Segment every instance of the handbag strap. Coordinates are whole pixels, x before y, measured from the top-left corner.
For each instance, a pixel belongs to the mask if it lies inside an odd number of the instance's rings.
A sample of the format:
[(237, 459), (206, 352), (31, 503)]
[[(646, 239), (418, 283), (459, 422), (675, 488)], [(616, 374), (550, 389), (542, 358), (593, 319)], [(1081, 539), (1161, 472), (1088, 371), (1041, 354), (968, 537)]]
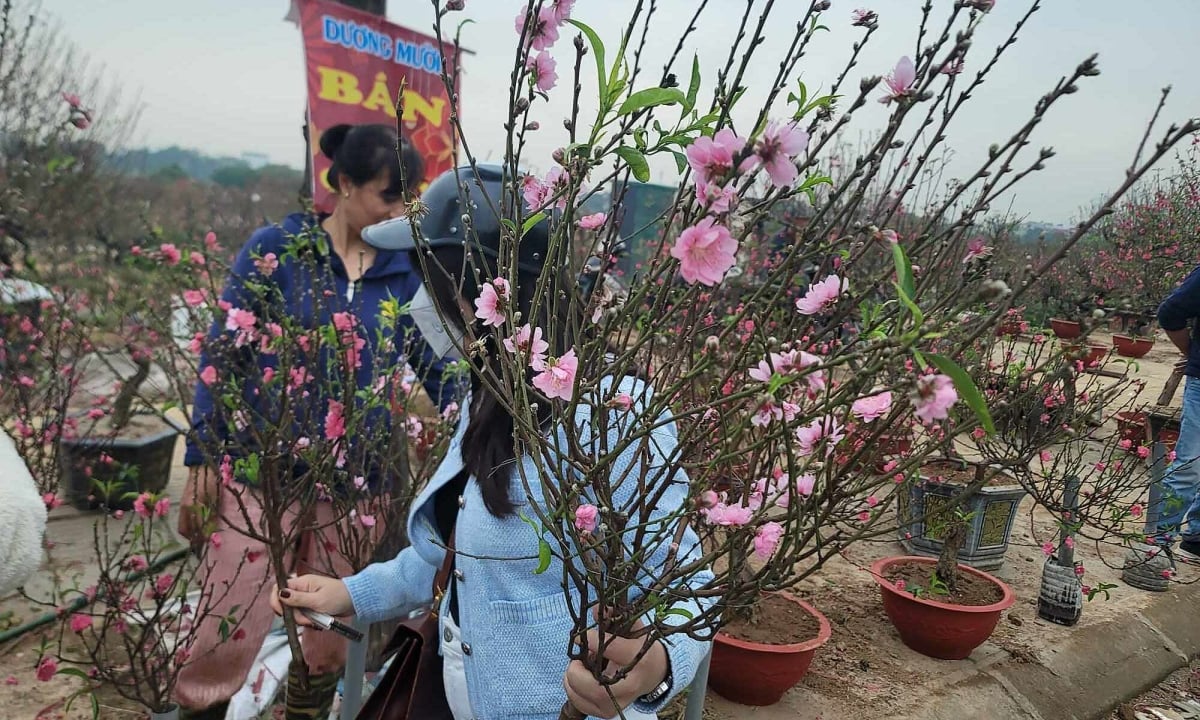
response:
[(455, 559), (455, 535), (452, 530), (446, 548), (445, 559), (435, 575), (433, 585), (433, 591), (434, 603), (430, 614), (436, 617), (440, 610), (441, 601), (447, 588)]

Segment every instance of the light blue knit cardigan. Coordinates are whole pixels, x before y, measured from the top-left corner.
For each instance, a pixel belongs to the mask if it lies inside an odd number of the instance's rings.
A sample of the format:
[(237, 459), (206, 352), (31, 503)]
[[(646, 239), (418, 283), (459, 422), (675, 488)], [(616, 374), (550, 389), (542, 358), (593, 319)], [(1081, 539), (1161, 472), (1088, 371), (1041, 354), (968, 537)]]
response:
[[(518, 516), (537, 517), (525, 504), (542, 501), (533, 458), (523, 456), (522, 461), (534, 495), (527, 495), (519, 474), (515, 473), (510, 496), (518, 506), (518, 515), (497, 519), (488, 512), (473, 477), (466, 486), (456, 528), (459, 613), (471, 707), (477, 719), (518, 718), (525, 720), (556, 720), (565, 696), (562, 683), (572, 626), (559, 558), (555, 557), (547, 571), (536, 575), (538, 542), (536, 532)], [(397, 617), (430, 603), (432, 580), (444, 557), (434, 519), (434, 494), (462, 469), (461, 444), (469, 413), (465, 409), (445, 459), (414, 503), (407, 525), (411, 545), (390, 561), (376, 563), (345, 580), (358, 616), (368, 622)], [(625, 479), (614, 492), (614, 505), (630, 507), (640, 477), (656, 477), (645, 467), (661, 466), (676, 448), (676, 431), (673, 421), (654, 431), (647, 453), (639, 454), (636, 442), (618, 458), (613, 476)], [(669, 695), (654, 705), (636, 704), (636, 710), (653, 714), (690, 683), (710, 644), (679, 632), (665, 641), (674, 681)], [(651, 528), (676, 514), (686, 499), (687, 480), (681, 473), (672, 478), (650, 520)], [(697, 535), (688, 527), (681, 538), (678, 560), (693, 563), (701, 554)], [(686, 601), (673, 606), (688, 612), (664, 614), (656, 622), (679, 625), (700, 610), (695, 601)], [(648, 555), (647, 577), (651, 579), (667, 559), (669, 543), (663, 542)], [(639, 379), (623, 378), (617, 387), (635, 399), (635, 414), (647, 389)], [(606, 448), (615, 446), (626, 412), (611, 411)], [(576, 417), (586, 443), (604, 441), (588, 432), (591, 410), (582, 406)], [(705, 570), (688, 581), (694, 587), (710, 582), (713, 575)], [(608, 397), (608, 381), (600, 394)], [(635, 462), (634, 472), (624, 473)], [(703, 599), (706, 606), (716, 600)]]

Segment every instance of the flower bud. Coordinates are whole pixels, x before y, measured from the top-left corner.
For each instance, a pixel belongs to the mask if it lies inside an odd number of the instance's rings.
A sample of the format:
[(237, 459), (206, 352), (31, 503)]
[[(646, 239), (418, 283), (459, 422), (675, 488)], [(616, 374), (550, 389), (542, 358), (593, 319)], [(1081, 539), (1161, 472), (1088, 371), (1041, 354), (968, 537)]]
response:
[(552, 157), (555, 162), (560, 165), (565, 165), (565, 160), (566, 158), (564, 149), (560, 147), (555, 149), (552, 153)]
[(536, 121), (531, 121), (525, 125), (525, 129), (528, 131), (535, 131), (540, 128), (540, 124)]
[(465, 6), (465, 0), (446, 0), (445, 9), (447, 12), (454, 11), (462, 11)]
[(720, 341), (718, 337), (714, 335), (709, 335), (705, 341), (705, 348), (707, 351), (714, 352), (720, 349)]

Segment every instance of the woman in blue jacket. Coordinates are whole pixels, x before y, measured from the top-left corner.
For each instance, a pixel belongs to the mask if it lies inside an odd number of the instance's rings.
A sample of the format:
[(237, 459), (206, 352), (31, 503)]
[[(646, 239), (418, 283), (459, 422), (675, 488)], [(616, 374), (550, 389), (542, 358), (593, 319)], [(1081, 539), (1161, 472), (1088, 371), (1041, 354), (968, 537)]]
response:
[[(481, 381), (473, 362), (471, 397), (443, 462), (412, 507), (407, 531), (412, 544), (395, 558), (341, 579), (312, 574), (294, 578), (272, 597), (272, 609), (309, 608), (340, 616), (355, 614), (369, 622), (399, 616), (432, 603), (432, 579), (445, 558), (445, 545), (453, 532), (455, 552), (453, 577), (438, 612), (445, 692), (455, 718), (510, 718), (555, 720), (567, 698), (578, 710), (599, 717), (651, 718), (672, 696), (689, 684), (708, 645), (681, 632), (653, 644), (623, 680), (611, 686), (616, 702), (581, 663), (568, 661), (573, 627), (569, 603), (578, 601), (578, 591), (564, 592), (562, 562), (556, 557), (547, 571), (537, 574), (536, 536), (521, 517), (534, 515), (522, 505), (545, 505), (535, 459), (514, 452), (514, 417)], [(432, 182), (422, 200), (429, 212), (421, 220), (421, 234), (431, 250), (426, 264), (437, 305), (461, 332), (469, 326), (491, 354), (501, 347), (498, 329), (475, 324), (470, 305), (480, 297), (480, 279), (469, 268), (478, 267), (484, 279), (495, 276), (502, 227), (492, 208), (505, 207), (505, 178), (498, 167), (458, 168)], [(511, 290), (513, 309), (537, 327), (574, 328), (560, 302), (534, 307), (534, 298), (548, 248), (546, 221), (522, 235), (517, 253), (517, 283)], [(679, 511), (687, 499), (688, 480), (680, 473), (667, 477), (645, 525), (663, 529), (658, 537), (679, 538), (679, 563), (695, 562), (700, 556), (699, 540), (689, 527), (676, 536)], [(661, 477), (676, 444), (674, 423), (663, 422), (647, 444), (632, 443), (614, 465), (651, 481)], [(581, 403), (574, 419), (553, 414), (551, 401), (540, 401), (544, 431), (564, 437), (563, 422), (575, 422), (595, 448), (617, 446), (627, 413), (612, 412), (607, 433), (592, 432), (592, 410)], [(653, 620), (660, 624), (681, 624), (699, 612), (699, 594), (690, 592), (712, 581), (711, 573), (701, 572), (671, 590), (683, 612), (665, 614)], [(416, 251), (410, 224), (405, 220), (367, 229), (367, 241), (386, 248)], [(622, 390), (634, 399), (634, 412), (650, 391), (641, 380), (606, 377), (593, 392), (603, 397)], [(650, 541), (643, 549), (647, 577), (660, 577), (671, 543)], [(643, 646), (643, 639), (621, 638), (608, 645), (607, 657), (625, 667)], [(619, 482), (613, 492), (614, 511), (633, 512), (638, 482)], [(469, 236), (462, 220), (471, 212)], [(546, 320), (552, 312), (559, 319), (555, 325)]]
[[(291, 410), (298, 423), (320, 424), (334, 376), (354, 382), (359, 390), (371, 388), (379, 375), (410, 363), (434, 401), (444, 407), (455, 399), (454, 382), (443, 376), (445, 361), (414, 331), (410, 314), (389, 322), (381, 311), (385, 301), (409, 302), (421, 293), (421, 282), (406, 253), (377, 249), (362, 240), (363, 227), (404, 215), (424, 172), (420, 158), (406, 143), (397, 150), (396, 130), (384, 125), (338, 125), (323, 132), (319, 148), (332, 162), (328, 180), (337, 194), (336, 208), (328, 215), (295, 214), (255, 232), (237, 256), (222, 295), (222, 308), (252, 310), (257, 318), (285, 318), (306, 328), (330, 324), (336, 312), (353, 314), (361, 363), (350, 379), (336, 352), (316, 360), (308, 392), (291, 394), (291, 404), (304, 403), (307, 409)], [(267, 546), (250, 535), (261, 534), (262, 505), (256, 489), (245, 487), (222, 493), (216, 469), (226, 453), (253, 453), (253, 431), (238, 430), (205, 381), (197, 384), (185, 462), (191, 469), (178, 521), (181, 534), (197, 545), (216, 532), (221, 539), (205, 548), (205, 587), (211, 590), (201, 611), (206, 615), (176, 688), (177, 700), (192, 718), (224, 718), (227, 702), (242, 685), (271, 623), (271, 613), (259, 599), (270, 586), (270, 563), (263, 558)], [(274, 372), (276, 355), (235, 346), (221, 316), (213, 324), (200, 364), (201, 370), (236, 379), (246, 406), (258, 417), (270, 417), (274, 393), (260, 387), (265, 372)], [(331, 636), (313, 636), (301, 641), (311, 677), (307, 694), (296, 687), (289, 688), (288, 717), (325, 717), (345, 658), (345, 643)], [(297, 551), (299, 567), (349, 571), (349, 563), (317, 538), (317, 531), (303, 530)], [(237, 642), (227, 642), (217, 621), (223, 616), (239, 617)], [(333, 522), (329, 505), (318, 502), (312, 524), (319, 528)], [(385, 407), (367, 425), (386, 435), (391, 420)], [(366, 470), (367, 479), (376, 491), (390, 479)], [(295, 427), (296, 437), (320, 435), (320, 428)], [(300, 242), (315, 251), (295, 252)]]

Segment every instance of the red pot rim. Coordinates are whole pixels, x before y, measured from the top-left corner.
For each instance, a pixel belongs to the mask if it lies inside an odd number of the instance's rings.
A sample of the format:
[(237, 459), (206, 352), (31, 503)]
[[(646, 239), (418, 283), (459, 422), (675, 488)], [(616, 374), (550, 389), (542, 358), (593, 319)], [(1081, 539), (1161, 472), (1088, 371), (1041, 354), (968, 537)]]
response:
[(960, 564), (958, 566), (959, 570), (990, 581), (1000, 587), (1003, 593), (1001, 600), (986, 606), (974, 606), (950, 604), (915, 596), (905, 591), (898, 590), (884, 575), (891, 565), (910, 563), (932, 565), (936, 565), (938, 559), (919, 556), (899, 556), (879, 559), (872, 565), (870, 571), (876, 583), (886, 591), (917, 603), (936, 608), (965, 613), (990, 613), (1006, 610), (1015, 603), (1016, 597), (1010, 586), (992, 575), (972, 567)]
[(817, 619), (819, 626), (818, 635), (814, 638), (800, 643), (784, 644), (768, 644), (738, 639), (719, 631), (716, 636), (716, 641), (736, 648), (752, 650), (768, 653), (789, 654), (814, 650), (824, 645), (831, 637), (832, 629), (829, 621), (820, 611), (805, 601), (788, 593), (780, 592), (772, 594), (782, 597), (799, 605), (807, 612)]
[(1079, 325), (1079, 321), (1074, 321), (1058, 318), (1051, 318), (1050, 321), (1052, 323), (1058, 323), (1075, 325)]

